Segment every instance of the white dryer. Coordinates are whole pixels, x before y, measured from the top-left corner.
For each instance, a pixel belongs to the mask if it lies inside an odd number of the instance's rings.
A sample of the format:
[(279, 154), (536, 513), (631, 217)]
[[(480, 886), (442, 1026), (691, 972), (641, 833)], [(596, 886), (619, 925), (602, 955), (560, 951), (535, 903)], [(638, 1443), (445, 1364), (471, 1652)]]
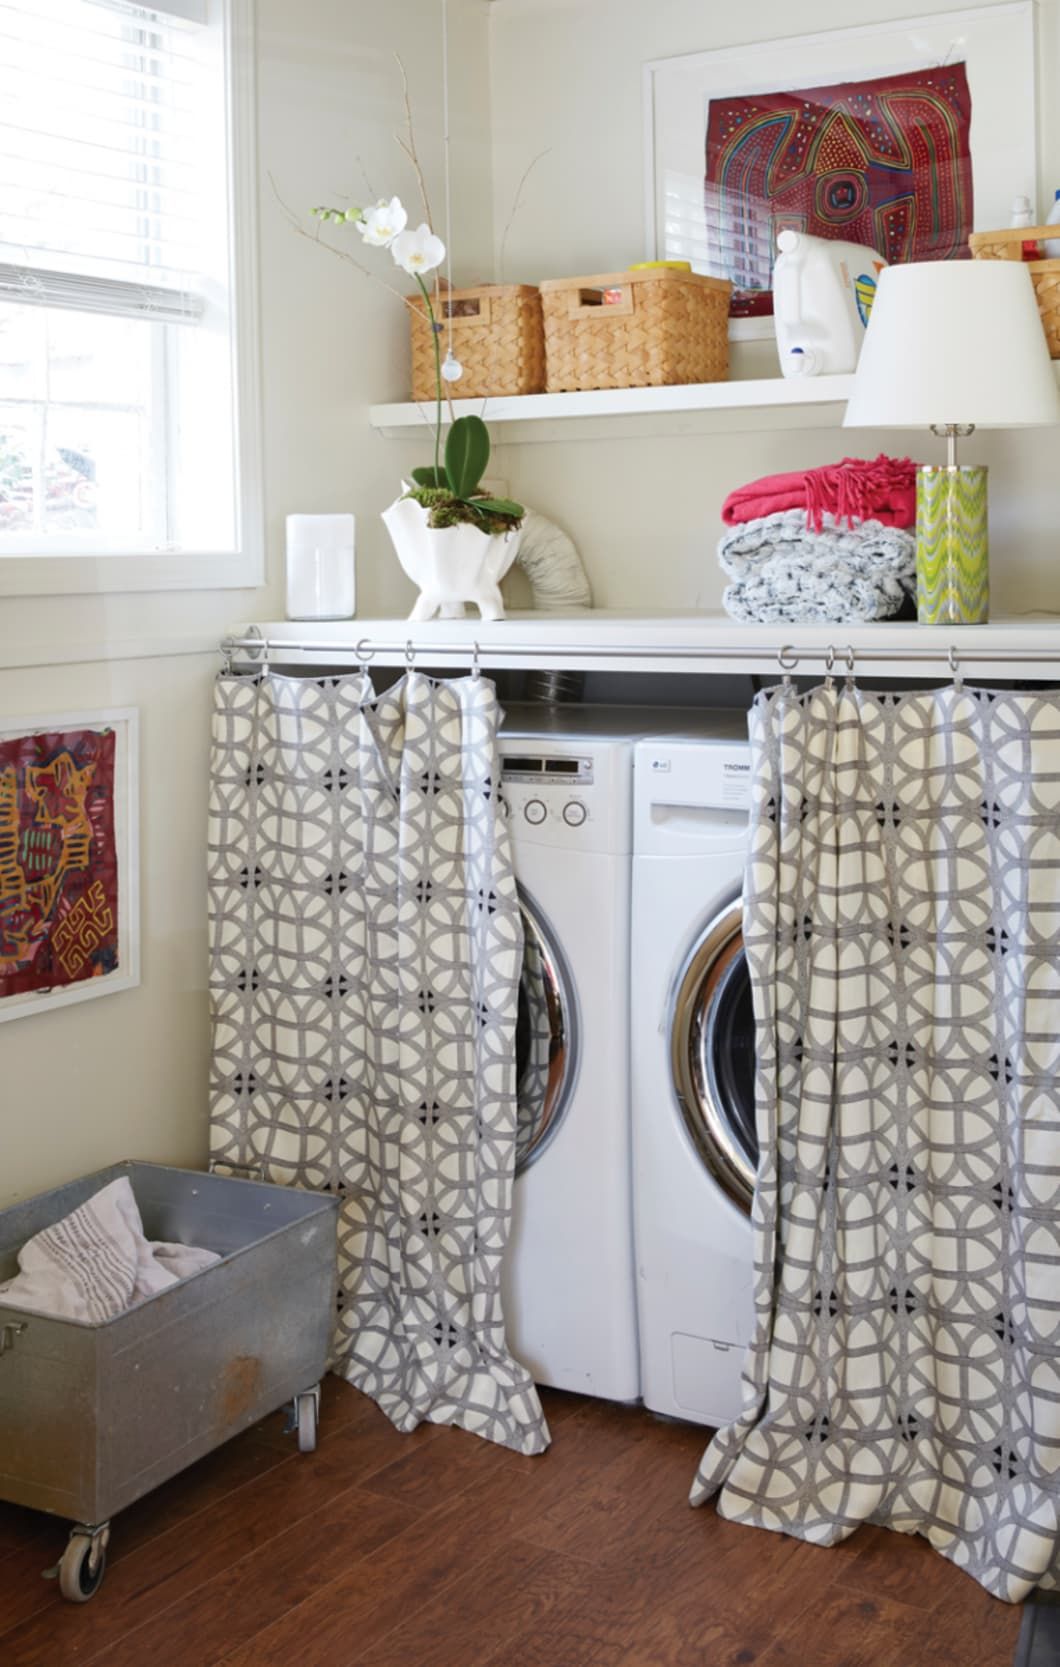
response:
[(576, 713), (566, 718), (541, 711), (511, 715), (501, 737), (504, 787), (523, 909), (526, 944), (518, 1023), (519, 1135), (511, 1237), (503, 1272), (503, 1295), (510, 1347), (539, 1383), (619, 1401), (637, 1400), (640, 1390), (632, 1236), (627, 1018), (628, 1013), (633, 741), (626, 736), (598, 732), (608, 719)]
[(718, 724), (714, 739), (663, 738), (639, 742), (635, 755), (631, 1018), (634, 1209), (642, 1392), (645, 1405), (658, 1412), (715, 1426), (735, 1418), (740, 1410), (740, 1374), (753, 1320), (750, 1203), (757, 1160), (753, 1085), (754, 1033), (749, 980), (742, 948), (741, 890), (748, 824), (749, 750), (745, 721)]

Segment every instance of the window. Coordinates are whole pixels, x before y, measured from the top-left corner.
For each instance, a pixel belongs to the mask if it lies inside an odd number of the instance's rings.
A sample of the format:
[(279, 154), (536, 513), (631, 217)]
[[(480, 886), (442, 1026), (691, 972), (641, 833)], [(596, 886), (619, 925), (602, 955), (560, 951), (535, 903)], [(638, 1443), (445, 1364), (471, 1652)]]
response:
[[(235, 42), (246, 39), (247, 0), (0, 0), (0, 589), (88, 589), (255, 582), (261, 545), (251, 498), (256, 485), (253, 391), (252, 191), (235, 191), (236, 163), (248, 179), (249, 112), (236, 106)], [(88, 556), (100, 558), (90, 577), (83, 577)]]

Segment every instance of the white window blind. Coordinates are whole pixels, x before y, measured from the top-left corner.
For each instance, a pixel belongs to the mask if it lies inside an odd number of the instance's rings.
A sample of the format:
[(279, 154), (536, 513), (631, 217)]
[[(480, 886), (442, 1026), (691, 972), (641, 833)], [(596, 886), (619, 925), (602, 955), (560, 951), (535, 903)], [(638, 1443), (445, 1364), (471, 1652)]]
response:
[(151, 7), (120, 0), (0, 0), (0, 298), (190, 323), (201, 313), (202, 276), (208, 267), (214, 196), (210, 181), (211, 148), (202, 131), (201, 110), (211, 71), (202, 48), (204, 0), (163, 0)]
[(767, 201), (757, 201), (726, 206), (718, 189), (704, 182), (702, 177), (667, 171), (663, 183), (662, 245), (664, 258), (688, 260), (696, 272), (732, 279), (741, 288), (770, 288), (774, 252), (774, 231)]
[(252, 0), (0, 0), (0, 594), (162, 588), (232, 583), (260, 572), (253, 208)]

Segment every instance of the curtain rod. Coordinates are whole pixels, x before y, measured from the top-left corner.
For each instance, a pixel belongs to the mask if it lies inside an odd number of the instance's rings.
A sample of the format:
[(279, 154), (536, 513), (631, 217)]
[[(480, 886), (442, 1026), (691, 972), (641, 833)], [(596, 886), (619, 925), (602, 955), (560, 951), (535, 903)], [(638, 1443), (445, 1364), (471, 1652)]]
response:
[(966, 649), (951, 643), (934, 648), (799, 646), (783, 643), (775, 647), (757, 645), (683, 646), (669, 644), (637, 647), (583, 643), (527, 644), (516, 641), (491, 644), (484, 650), (475, 640), (459, 644), (417, 641), (387, 642), (364, 636), (357, 643), (312, 641), (247, 635), (242, 637), (226, 636), (219, 646), (227, 664), (240, 649), (258, 661), (287, 652), (347, 658), (366, 665), (379, 654), (402, 655), (410, 665), (419, 657), (427, 661), (454, 657), (479, 662), (493, 653), (516, 658), (563, 658), (702, 661), (706, 670), (716, 660), (761, 660), (790, 673), (804, 661), (821, 661), (829, 671), (836, 668), (852, 672), (858, 664), (903, 661), (922, 663), (939, 662), (952, 673), (974, 661), (1011, 664), (1060, 664), (1060, 649), (1038, 650), (996, 648)]

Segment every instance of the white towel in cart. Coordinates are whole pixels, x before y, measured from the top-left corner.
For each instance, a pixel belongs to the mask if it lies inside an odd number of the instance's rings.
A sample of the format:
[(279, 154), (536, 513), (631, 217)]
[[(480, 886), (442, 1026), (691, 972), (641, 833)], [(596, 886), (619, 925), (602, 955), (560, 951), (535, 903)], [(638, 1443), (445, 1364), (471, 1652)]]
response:
[(213, 1251), (183, 1245), (148, 1241), (129, 1179), (123, 1176), (109, 1184), (65, 1218), (32, 1237), (19, 1251), (19, 1273), (6, 1284), (0, 1283), (0, 1304), (37, 1311), (56, 1317), (94, 1323), (109, 1320), (139, 1302), (204, 1269), (220, 1259)]

